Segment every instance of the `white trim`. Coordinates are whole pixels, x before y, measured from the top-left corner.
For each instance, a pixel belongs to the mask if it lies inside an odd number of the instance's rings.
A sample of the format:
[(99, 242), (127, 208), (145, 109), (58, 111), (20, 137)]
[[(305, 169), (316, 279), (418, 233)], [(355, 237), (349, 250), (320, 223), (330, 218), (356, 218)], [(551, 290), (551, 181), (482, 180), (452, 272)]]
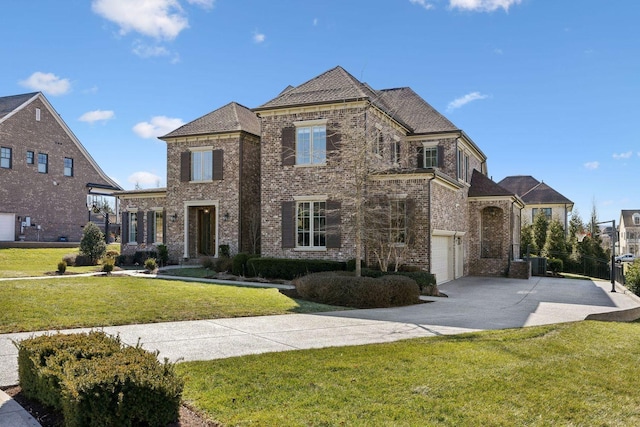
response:
[(189, 216), (189, 207), (209, 206), (214, 206), (216, 214), (215, 223), (215, 231), (216, 241), (214, 258), (218, 256), (219, 224), (219, 200), (192, 200), (192, 201), (183, 201), (184, 208), (183, 215), (184, 220), (183, 229), (183, 258), (189, 258), (188, 249), (188, 244)]
[(215, 148), (212, 146), (197, 146), (193, 147), (187, 147), (188, 151), (192, 152), (201, 151), (211, 151)]

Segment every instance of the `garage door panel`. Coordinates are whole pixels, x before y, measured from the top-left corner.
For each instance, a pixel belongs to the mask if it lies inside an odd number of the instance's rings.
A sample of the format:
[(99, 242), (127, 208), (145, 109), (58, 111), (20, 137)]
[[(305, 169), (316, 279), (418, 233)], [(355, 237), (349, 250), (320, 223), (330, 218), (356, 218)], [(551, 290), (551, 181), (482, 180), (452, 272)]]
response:
[(0, 241), (15, 241), (15, 214), (0, 213)]
[(432, 236), (432, 264), (431, 271), (436, 277), (437, 284), (443, 283), (451, 280), (450, 266), (452, 265), (452, 254), (450, 248), (452, 238), (448, 236)]

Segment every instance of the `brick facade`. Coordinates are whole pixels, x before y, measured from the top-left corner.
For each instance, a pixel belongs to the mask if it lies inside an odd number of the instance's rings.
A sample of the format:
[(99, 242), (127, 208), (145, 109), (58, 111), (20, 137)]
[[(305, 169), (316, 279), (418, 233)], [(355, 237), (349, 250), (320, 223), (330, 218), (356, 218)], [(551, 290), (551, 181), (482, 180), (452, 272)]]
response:
[[(48, 103), (42, 94), (33, 94), (36, 98), (0, 121), (0, 146), (11, 148), (12, 155), (11, 168), (0, 168), (0, 213), (9, 213), (15, 216), (15, 235), (16, 241), (22, 232), (25, 241), (56, 241), (63, 236), (69, 241), (79, 242), (82, 236), (83, 228), (89, 220), (89, 214), (86, 206), (89, 189), (87, 184), (92, 183), (115, 190), (120, 188), (102, 172)], [(46, 154), (48, 158), (46, 173), (39, 173), (38, 168), (38, 154)], [(73, 176), (64, 176), (64, 158), (73, 159)], [(34, 164), (27, 164), (27, 151), (33, 152)], [(22, 228), (21, 224), (26, 217), (30, 218), (31, 226)], [(35, 118), (39, 109), (39, 121)]]

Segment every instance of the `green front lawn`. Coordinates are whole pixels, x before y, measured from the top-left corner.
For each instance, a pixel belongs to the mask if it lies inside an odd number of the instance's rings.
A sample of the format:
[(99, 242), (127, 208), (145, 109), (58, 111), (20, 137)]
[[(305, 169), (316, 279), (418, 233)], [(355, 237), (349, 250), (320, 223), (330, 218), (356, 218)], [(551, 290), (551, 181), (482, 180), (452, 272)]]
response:
[(276, 353), (203, 362), (190, 362), (177, 365), (177, 370), (187, 380), (183, 398), (211, 419), (226, 425), (297, 426), (362, 426), (550, 426), (640, 426), (640, 387), (636, 384), (640, 374), (640, 324), (581, 322), (576, 323), (410, 340), (385, 344)]
[(281, 294), (275, 289), (249, 288), (243, 287), (181, 282), (182, 281), (126, 277), (80, 277), (67, 276), (60, 278), (0, 281), (0, 333), (24, 331), (53, 330), (65, 328), (86, 327), (201, 319), (328, 311), (339, 308), (304, 301), (294, 300)]
[[(0, 278), (25, 277), (43, 276), (49, 273), (56, 272), (58, 264), (66, 254), (78, 254), (79, 247), (74, 248), (4, 248), (0, 249)], [(99, 266), (78, 267), (68, 266), (67, 273), (82, 273), (98, 271), (101, 270)], [(108, 245), (108, 250), (119, 250), (119, 244)]]

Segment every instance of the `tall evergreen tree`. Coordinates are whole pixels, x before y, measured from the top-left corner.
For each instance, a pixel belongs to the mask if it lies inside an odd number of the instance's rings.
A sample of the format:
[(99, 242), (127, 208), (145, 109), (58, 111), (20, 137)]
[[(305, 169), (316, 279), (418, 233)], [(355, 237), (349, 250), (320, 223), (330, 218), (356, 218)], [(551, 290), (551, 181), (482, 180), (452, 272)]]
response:
[(533, 236), (536, 247), (541, 250), (543, 248), (544, 248), (547, 236), (547, 231), (549, 222), (546, 216), (542, 210), (539, 210), (534, 218), (533, 227)]

